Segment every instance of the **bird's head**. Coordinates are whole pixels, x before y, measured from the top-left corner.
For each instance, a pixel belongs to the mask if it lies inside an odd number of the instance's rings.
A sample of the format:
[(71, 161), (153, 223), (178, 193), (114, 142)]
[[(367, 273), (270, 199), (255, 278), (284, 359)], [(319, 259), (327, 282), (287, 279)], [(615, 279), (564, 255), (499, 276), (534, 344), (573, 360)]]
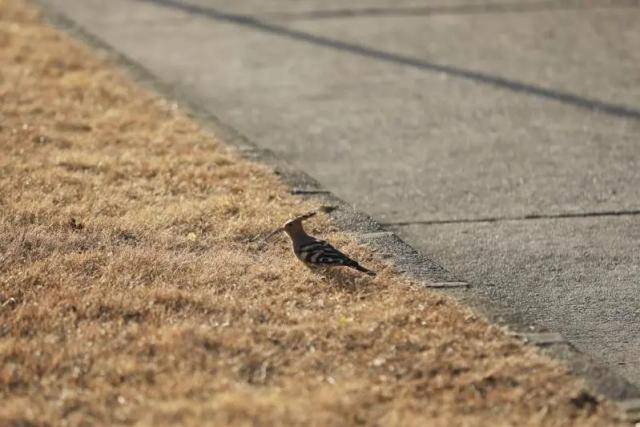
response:
[(276, 234), (283, 231), (287, 233), (290, 236), (298, 230), (302, 228), (301, 225), (303, 221), (316, 215), (315, 210), (306, 214), (299, 216), (288, 221), (281, 227), (277, 229), (268, 235), (265, 239), (265, 241), (269, 239)]

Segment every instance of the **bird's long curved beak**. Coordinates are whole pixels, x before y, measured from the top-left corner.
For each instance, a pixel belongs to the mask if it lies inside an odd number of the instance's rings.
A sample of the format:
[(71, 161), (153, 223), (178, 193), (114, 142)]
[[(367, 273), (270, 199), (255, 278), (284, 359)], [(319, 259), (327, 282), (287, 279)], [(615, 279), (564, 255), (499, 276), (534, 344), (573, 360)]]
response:
[(275, 235), (280, 232), (284, 231), (284, 229), (285, 228), (281, 227), (275, 230), (263, 239), (264, 242), (268, 241), (270, 239)]

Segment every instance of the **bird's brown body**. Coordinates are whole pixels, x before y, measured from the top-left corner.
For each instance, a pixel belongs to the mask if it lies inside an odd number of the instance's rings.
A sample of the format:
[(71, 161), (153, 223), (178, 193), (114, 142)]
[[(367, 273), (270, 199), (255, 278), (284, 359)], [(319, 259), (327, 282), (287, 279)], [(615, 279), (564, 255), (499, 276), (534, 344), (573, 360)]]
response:
[(289, 221), (280, 229), (275, 231), (285, 231), (292, 241), (292, 245), (293, 251), (297, 258), (309, 266), (322, 267), (343, 266), (352, 268), (365, 273), (371, 276), (376, 276), (374, 272), (363, 267), (357, 262), (341, 252), (325, 241), (316, 239), (316, 238), (307, 234), (303, 228), (302, 221), (316, 214), (314, 212)]

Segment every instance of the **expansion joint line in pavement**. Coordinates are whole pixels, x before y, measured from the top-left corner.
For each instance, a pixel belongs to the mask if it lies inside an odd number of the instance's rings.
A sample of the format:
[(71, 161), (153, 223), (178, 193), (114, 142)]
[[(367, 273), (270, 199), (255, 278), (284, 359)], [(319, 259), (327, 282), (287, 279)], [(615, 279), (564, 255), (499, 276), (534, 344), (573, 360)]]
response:
[(627, 8), (640, 7), (640, 0), (611, 0), (607, 2), (596, 2), (586, 3), (582, 1), (570, 0), (562, 2), (555, 0), (550, 0), (532, 3), (514, 2), (504, 2), (481, 4), (444, 5), (393, 7), (371, 7), (300, 11), (302, 12), (268, 12), (260, 15), (252, 14), (250, 16), (289, 21), (303, 20), (346, 19), (366, 17), (405, 17), (455, 15), (472, 15), (510, 13), (526, 13), (550, 11), (579, 11), (599, 9)]
[(521, 216), (486, 217), (480, 218), (472, 218), (433, 220), (420, 220), (408, 221), (386, 222), (380, 223), (384, 227), (392, 227), (416, 225), (432, 225), (447, 224), (470, 223), (486, 223), (506, 221), (538, 220), (543, 219), (560, 219), (581, 218), (596, 217), (619, 216), (627, 216), (640, 215), (640, 210), (620, 210), (618, 211), (584, 212), (580, 213), (539, 214), (529, 214)]

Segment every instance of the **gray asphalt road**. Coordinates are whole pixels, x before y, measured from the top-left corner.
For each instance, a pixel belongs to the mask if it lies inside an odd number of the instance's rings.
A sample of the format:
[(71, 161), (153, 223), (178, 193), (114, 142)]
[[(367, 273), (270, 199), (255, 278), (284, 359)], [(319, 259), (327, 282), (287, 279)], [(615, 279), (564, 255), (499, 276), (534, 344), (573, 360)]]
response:
[(442, 2), (373, 0), (352, 1), (286, 0), (231, 2), (220, 0), (47, 0), (43, 1), (194, 99), (254, 141), (303, 169), (338, 195), (399, 233), (403, 238), (473, 284), (465, 297), (478, 301), (511, 324), (562, 333), (578, 349), (635, 384), (640, 385), (640, 59), (640, 1), (557, 1), (532, 0), (498, 4), (480, 0)]

